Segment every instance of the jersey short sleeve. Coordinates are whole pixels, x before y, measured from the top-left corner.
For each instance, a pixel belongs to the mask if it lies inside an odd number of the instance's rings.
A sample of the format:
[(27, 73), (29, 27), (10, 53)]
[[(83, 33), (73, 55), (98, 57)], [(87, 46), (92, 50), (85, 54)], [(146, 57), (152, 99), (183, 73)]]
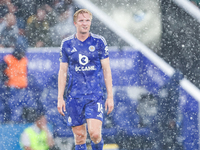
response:
[(107, 43), (104, 37), (100, 36), (100, 50), (99, 55), (100, 53), (100, 59), (104, 59), (109, 57), (109, 55)]
[(59, 61), (65, 63), (65, 62), (69, 63), (67, 52), (68, 46), (66, 45), (68, 45), (66, 41), (64, 39), (61, 44), (60, 51), (60, 56)]

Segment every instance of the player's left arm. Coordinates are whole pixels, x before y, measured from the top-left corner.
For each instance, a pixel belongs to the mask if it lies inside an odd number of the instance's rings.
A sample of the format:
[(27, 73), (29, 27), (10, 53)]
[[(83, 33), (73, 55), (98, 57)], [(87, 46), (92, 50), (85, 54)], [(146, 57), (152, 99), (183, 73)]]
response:
[(104, 79), (107, 91), (107, 98), (105, 104), (105, 108), (106, 112), (108, 110), (107, 114), (111, 113), (113, 111), (114, 107), (113, 95), (112, 88), (112, 78), (110, 65), (109, 60), (109, 56), (108, 58), (102, 59), (101, 58), (101, 63), (103, 71)]

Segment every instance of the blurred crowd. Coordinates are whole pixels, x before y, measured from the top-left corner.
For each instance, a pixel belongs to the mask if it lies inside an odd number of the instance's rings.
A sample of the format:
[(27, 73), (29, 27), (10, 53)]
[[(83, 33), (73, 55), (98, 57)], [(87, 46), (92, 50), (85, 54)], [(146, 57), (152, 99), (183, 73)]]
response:
[(25, 43), (30, 47), (55, 47), (60, 46), (61, 40), (66, 37), (74, 33), (75, 29), (73, 22), (74, 5), (72, 0), (0, 0), (0, 48), (5, 48), (10, 47), (14, 48), (17, 42), (21, 42)]
[(199, 8), (200, 8), (200, 0), (190, 0), (191, 2)]

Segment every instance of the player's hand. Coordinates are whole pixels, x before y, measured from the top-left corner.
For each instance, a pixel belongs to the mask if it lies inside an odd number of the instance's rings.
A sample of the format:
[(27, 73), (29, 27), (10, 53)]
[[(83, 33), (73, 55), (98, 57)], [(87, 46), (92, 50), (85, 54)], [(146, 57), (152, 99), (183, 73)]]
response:
[(57, 106), (58, 112), (63, 116), (65, 116), (64, 112), (63, 111), (63, 110), (66, 111), (66, 108), (64, 99), (62, 98), (63, 99), (58, 99)]
[[(107, 116), (109, 114), (113, 111), (114, 107), (114, 103), (113, 98), (107, 98), (105, 104), (105, 109), (107, 112)], [(107, 110), (108, 110), (109, 111), (107, 111)]]

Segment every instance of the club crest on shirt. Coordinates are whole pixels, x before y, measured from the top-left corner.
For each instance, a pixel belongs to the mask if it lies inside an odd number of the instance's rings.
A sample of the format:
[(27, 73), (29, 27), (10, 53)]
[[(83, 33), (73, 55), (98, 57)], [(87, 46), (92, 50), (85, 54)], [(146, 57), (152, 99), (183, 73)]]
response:
[(89, 46), (89, 50), (92, 52), (95, 51), (95, 47), (93, 46)]
[(68, 117), (68, 121), (70, 124), (72, 120), (70, 116)]

